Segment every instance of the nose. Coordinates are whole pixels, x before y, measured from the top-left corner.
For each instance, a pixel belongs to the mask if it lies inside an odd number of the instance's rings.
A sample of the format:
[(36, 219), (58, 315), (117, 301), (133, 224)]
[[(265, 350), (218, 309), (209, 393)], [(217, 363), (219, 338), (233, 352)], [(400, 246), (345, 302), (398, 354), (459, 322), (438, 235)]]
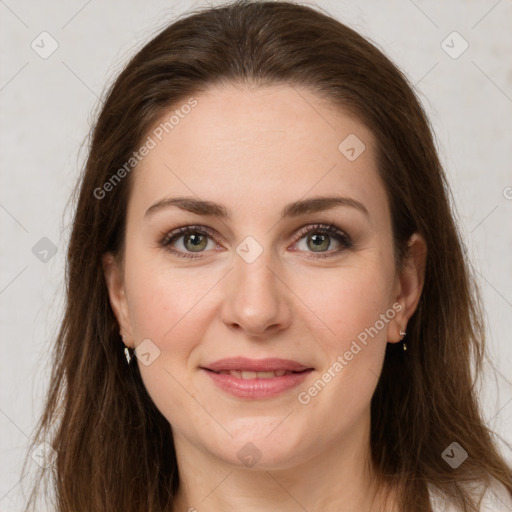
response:
[(237, 256), (234, 263), (234, 267), (224, 281), (224, 296), (221, 317), (224, 324), (249, 336), (261, 337), (287, 328), (291, 322), (291, 290), (286, 286), (284, 277), (271, 267), (271, 258), (270, 251), (264, 251), (253, 263), (248, 263), (242, 258)]

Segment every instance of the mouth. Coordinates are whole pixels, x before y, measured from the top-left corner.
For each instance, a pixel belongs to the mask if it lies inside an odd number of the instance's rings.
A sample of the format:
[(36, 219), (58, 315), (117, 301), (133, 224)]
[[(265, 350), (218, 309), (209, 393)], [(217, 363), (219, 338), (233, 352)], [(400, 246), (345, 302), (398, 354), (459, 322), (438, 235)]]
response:
[(251, 359), (240, 357), (235, 358), (223, 359), (199, 368), (205, 373), (218, 388), (227, 393), (238, 398), (247, 399), (267, 399), (279, 395), (299, 386), (315, 369), (297, 361), (273, 358), (261, 359)]

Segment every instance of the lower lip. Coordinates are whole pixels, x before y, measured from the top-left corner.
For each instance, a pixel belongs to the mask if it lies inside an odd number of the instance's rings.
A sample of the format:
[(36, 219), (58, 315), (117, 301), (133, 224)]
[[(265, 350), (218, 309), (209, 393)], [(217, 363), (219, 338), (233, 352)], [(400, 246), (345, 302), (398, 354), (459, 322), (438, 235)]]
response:
[(254, 399), (262, 399), (274, 397), (301, 384), (313, 370), (307, 370), (303, 372), (290, 374), (266, 379), (261, 378), (249, 379), (243, 379), (235, 377), (229, 374), (219, 374), (210, 370), (200, 369), (206, 373), (220, 389), (236, 397)]

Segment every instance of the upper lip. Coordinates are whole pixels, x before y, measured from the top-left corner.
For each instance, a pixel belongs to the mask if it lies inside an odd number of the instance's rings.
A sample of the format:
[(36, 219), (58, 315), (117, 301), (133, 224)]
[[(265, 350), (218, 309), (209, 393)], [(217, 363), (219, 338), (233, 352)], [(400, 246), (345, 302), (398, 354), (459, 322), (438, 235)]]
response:
[(225, 358), (206, 365), (201, 367), (217, 372), (234, 370), (243, 371), (253, 371), (257, 372), (286, 370), (298, 372), (310, 369), (312, 368), (296, 361), (278, 358), (252, 359), (241, 357), (235, 357), (233, 358)]

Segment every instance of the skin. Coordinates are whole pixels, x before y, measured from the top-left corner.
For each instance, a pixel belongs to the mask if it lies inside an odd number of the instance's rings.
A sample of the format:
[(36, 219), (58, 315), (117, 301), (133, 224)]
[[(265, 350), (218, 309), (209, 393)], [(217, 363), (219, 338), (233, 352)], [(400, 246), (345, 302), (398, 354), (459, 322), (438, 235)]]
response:
[[(112, 306), (127, 346), (134, 347), (148, 338), (161, 352), (148, 367), (136, 360), (149, 395), (172, 427), (180, 475), (180, 490), (174, 511), (300, 511), (374, 511), (383, 503), (369, 460), (370, 403), (382, 366), (386, 344), (399, 342), (422, 293), (426, 246), (418, 234), (411, 237), (409, 259), (400, 271), (394, 264), (389, 203), (375, 164), (375, 138), (366, 127), (311, 91), (287, 86), (257, 87), (227, 85), (215, 87), (196, 97), (198, 104), (144, 159), (132, 175), (135, 185), (128, 204), (125, 255), (122, 264), (110, 254), (103, 256), (104, 272)], [(278, 357), (295, 360), (315, 368), (302, 385), (272, 398), (253, 400), (233, 397), (216, 387), (198, 367), (222, 358), (240, 355), (253, 358)], [(347, 351), (356, 337), (395, 305), (402, 307), (307, 405), (298, 402), (298, 393), (307, 389)], [(296, 200), (333, 194), (349, 196), (364, 204), (369, 216), (347, 205), (280, 221), (282, 207)], [(232, 212), (230, 221), (196, 214), (171, 206), (145, 219), (145, 210), (164, 197), (188, 196), (221, 203)], [(199, 254), (182, 236), (173, 242), (174, 249), (200, 256), (196, 259), (180, 258), (158, 244), (161, 235), (190, 224), (213, 228), (217, 240), (210, 239)], [(319, 250), (331, 255), (321, 259), (307, 234), (297, 237), (299, 227), (331, 223), (350, 236), (354, 247), (344, 248), (332, 235)], [(356, 134), (367, 148), (355, 161), (349, 161), (337, 147), (350, 134)], [(264, 251), (250, 264), (237, 254), (236, 248), (250, 234)], [(246, 466), (236, 454), (249, 442), (256, 446), (262, 456), (253, 467)], [(385, 510), (394, 510), (394, 493)]]

